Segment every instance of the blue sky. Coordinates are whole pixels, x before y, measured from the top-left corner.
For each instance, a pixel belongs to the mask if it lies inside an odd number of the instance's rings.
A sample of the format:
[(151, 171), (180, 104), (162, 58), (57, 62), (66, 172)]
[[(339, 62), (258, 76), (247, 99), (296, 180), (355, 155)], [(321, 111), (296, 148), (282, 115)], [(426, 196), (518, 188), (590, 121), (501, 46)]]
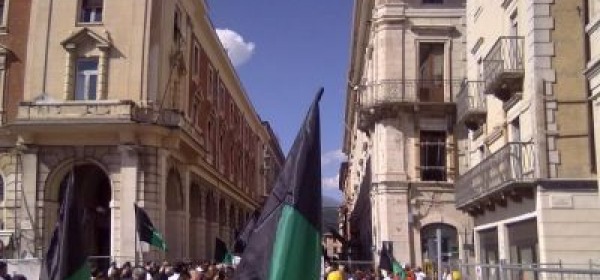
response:
[(278, 136), (283, 149), (286, 154), (292, 143), (303, 118), (318, 88), (323, 85), (325, 92), (321, 103), (322, 159), (323, 193), (327, 196), (341, 198), (341, 194), (337, 189), (337, 176), (340, 162), (343, 158), (341, 151), (345, 94), (349, 57), (352, 4), (351, 0), (326, 0), (278, 1), (256, 0), (207, 0), (212, 21), (238, 72), (243, 84), (252, 102), (262, 119), (269, 121)]

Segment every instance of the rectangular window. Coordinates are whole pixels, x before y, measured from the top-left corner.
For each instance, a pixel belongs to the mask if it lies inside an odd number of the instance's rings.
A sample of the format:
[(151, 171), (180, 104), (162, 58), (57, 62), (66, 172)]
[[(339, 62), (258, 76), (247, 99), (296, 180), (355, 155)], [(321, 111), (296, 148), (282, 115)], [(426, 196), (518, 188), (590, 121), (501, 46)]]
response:
[(192, 72), (195, 77), (199, 74), (200, 60), (200, 49), (197, 43), (195, 42), (194, 44), (192, 62)]
[(446, 132), (442, 131), (421, 131), (420, 136), (420, 165), (421, 181), (446, 181)]
[(444, 76), (444, 43), (421, 43), (419, 46), (419, 77), (420, 81), (419, 92), (419, 101), (424, 102), (444, 102), (444, 82), (443, 84)]
[(0, 0), (0, 26), (6, 26), (6, 14), (5, 16), (6, 8), (6, 0)]
[(179, 43), (182, 36), (181, 29), (181, 13), (179, 9), (177, 8), (175, 8), (174, 18), (173, 25), (173, 40), (175, 43)]
[(103, 0), (81, 0), (80, 18), (80, 22), (87, 23), (95, 23), (102, 22), (103, 18)]
[(81, 58), (77, 60), (76, 69), (75, 91), (74, 98), (76, 100), (97, 100), (97, 90), (98, 68), (98, 58)]
[(423, 4), (442, 4), (445, 2), (442, 0), (423, 0)]

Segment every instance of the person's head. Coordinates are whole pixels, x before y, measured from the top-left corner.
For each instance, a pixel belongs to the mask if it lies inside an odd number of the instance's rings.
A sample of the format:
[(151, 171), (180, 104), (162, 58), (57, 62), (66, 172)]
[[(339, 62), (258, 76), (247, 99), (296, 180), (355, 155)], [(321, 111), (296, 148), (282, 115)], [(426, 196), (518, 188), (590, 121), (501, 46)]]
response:
[(132, 275), (132, 279), (135, 280), (146, 280), (146, 276), (147, 272), (144, 268), (140, 267), (137, 267), (133, 269)]
[(447, 273), (450, 273), (451, 272), (450, 267), (445, 267), (444, 271)]
[(418, 272), (422, 272), (422, 271), (421, 267), (417, 267), (416, 270)]
[(332, 263), (331, 266), (331, 271), (337, 271), (339, 269), (339, 265), (336, 263)]

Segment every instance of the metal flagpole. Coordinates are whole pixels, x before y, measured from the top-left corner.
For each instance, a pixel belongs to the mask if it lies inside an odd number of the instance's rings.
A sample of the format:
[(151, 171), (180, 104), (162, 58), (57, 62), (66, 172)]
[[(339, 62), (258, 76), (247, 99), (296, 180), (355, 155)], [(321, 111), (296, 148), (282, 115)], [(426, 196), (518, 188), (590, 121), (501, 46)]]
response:
[(138, 235), (138, 231), (137, 227), (138, 223), (137, 218), (137, 212), (135, 208), (137, 205), (134, 201), (134, 214), (135, 218), (134, 219), (135, 225), (134, 229), (135, 231), (134, 254), (134, 261), (135, 265), (133, 266), (137, 266), (138, 264), (138, 239), (139, 241)]

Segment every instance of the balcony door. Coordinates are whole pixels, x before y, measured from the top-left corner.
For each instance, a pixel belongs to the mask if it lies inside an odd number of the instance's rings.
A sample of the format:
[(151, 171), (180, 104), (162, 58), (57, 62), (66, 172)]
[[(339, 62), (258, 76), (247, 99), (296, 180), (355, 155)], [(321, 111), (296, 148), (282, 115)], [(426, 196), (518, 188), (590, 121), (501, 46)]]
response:
[(419, 85), (418, 87), (419, 101), (424, 102), (443, 102), (444, 100), (444, 60), (444, 43), (421, 43), (419, 46)]

